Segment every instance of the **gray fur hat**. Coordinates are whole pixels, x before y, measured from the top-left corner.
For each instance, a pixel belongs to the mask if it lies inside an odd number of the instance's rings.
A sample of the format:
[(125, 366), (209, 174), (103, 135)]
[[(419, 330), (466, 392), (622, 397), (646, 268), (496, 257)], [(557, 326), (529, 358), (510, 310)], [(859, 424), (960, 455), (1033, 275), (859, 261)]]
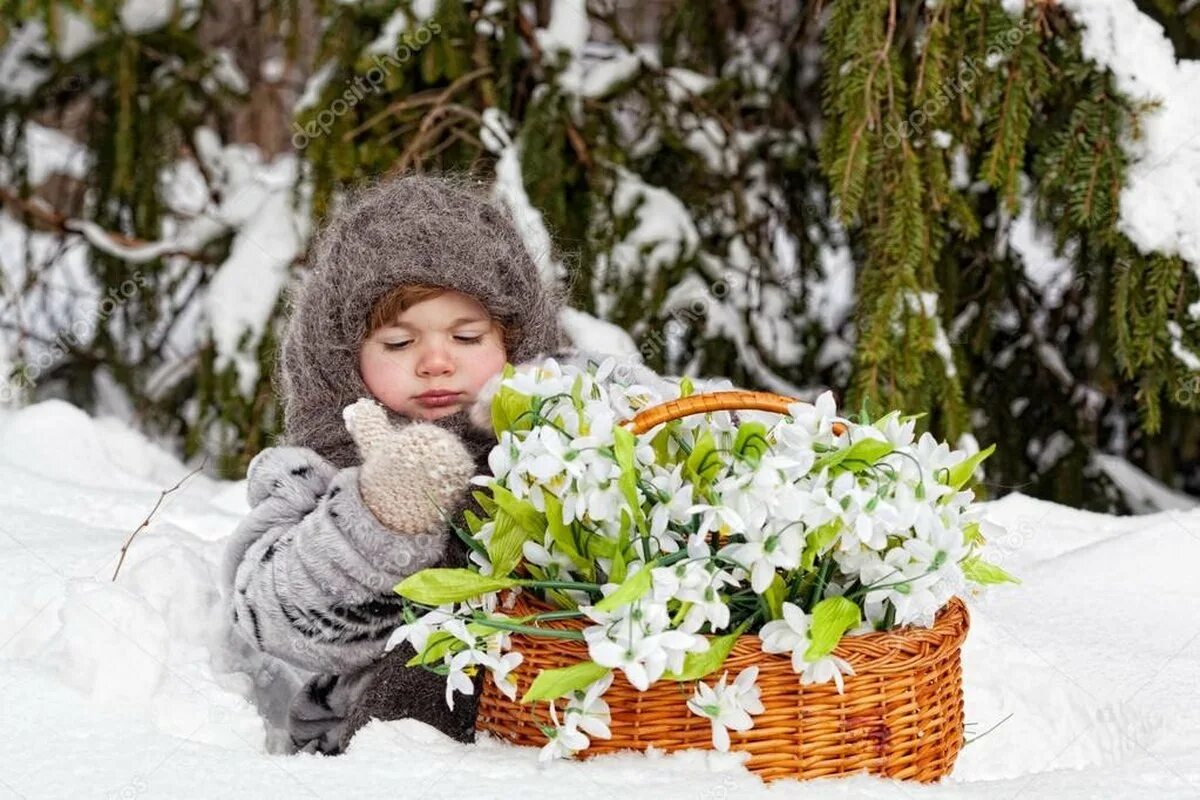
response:
[[(359, 372), (359, 347), (366, 336), (370, 312), (377, 302), (399, 285), (426, 284), (446, 287), (472, 296), (509, 329), (507, 358), (516, 364), (559, 349), (568, 343), (556, 316), (565, 302), (562, 288), (544, 285), (506, 209), (487, 198), (486, 189), (459, 177), (412, 175), (368, 183), (350, 193), (340, 208), (328, 218), (309, 249), (309, 273), (289, 298), (289, 315), (274, 381), (283, 398), (285, 445), (308, 446), (341, 468), (362, 461), (343, 421), (342, 408), (361, 397), (372, 397)], [(469, 425), (466, 409), (434, 421), (459, 435), (482, 465), (495, 439)], [(409, 419), (388, 410), (391, 421), (401, 425)]]

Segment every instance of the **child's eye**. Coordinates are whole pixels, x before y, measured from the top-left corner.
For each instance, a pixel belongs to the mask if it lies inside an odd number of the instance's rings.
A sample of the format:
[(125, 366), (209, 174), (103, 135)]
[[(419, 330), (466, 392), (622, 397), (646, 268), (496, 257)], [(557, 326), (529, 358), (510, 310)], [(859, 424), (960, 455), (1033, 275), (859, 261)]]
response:
[(406, 341), (402, 342), (387, 342), (383, 343), (386, 350), (399, 350), (404, 348), (412, 342)]
[(461, 343), (468, 344), (477, 344), (481, 342), (483, 338), (482, 334), (475, 336), (454, 336), (455, 340)]

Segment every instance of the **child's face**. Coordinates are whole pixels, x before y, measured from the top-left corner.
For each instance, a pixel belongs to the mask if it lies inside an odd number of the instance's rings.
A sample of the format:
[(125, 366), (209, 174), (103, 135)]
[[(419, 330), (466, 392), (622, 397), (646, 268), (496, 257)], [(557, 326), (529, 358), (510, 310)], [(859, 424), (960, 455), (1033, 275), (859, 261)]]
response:
[[(390, 324), (371, 333), (360, 348), (360, 371), (366, 385), (376, 399), (397, 413), (414, 419), (431, 420), (452, 414), (468, 406), (489, 378), (501, 371), (507, 359), (500, 332), (484, 307), (470, 296), (454, 291), (447, 291), (415, 304), (404, 311)], [(432, 392), (445, 392), (440, 397)]]

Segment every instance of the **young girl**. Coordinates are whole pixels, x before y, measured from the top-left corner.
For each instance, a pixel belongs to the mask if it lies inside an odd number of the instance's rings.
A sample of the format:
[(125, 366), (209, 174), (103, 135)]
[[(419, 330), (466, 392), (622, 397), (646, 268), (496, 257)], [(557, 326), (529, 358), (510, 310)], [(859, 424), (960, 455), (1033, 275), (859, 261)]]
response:
[[(461, 181), (412, 176), (360, 189), (318, 235), (312, 251), (312, 269), (292, 302), (276, 382), (284, 404), (284, 443), (258, 453), (248, 468), (249, 514), (232, 537), (223, 559), (222, 578), (230, 620), (242, 646), (291, 665), (291, 688), (304, 682), (275, 720), (289, 735), (281, 750), (340, 753), (353, 730), (372, 716), (419, 718), (466, 742), (474, 738), (474, 697), (446, 707), (443, 678), (420, 668), (402, 668), (412, 653), (403, 646), (383, 656), (385, 642), (403, 617), (393, 585), (426, 566), (465, 565), (465, 550), (442, 516), (458, 514), (471, 503), (469, 477), (483, 471), (495, 435), (470, 423), (470, 410), (481, 389), (507, 362), (529, 362), (548, 353), (562, 357), (565, 338), (556, 319), (562, 295), (543, 284), (512, 223), (502, 211)], [(367, 692), (383, 661), (391, 662), (386, 681)]]

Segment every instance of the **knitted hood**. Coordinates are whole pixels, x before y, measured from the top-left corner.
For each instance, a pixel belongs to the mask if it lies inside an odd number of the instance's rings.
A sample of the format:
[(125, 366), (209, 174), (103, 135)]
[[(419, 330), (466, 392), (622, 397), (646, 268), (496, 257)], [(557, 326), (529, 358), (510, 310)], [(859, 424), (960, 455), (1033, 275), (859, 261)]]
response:
[[(515, 364), (561, 348), (567, 341), (556, 317), (564, 302), (561, 289), (542, 285), (539, 274), (507, 212), (465, 179), (414, 175), (374, 182), (354, 191), (319, 231), (309, 251), (309, 273), (289, 298), (289, 316), (283, 339), (275, 382), (282, 397), (284, 413), (284, 445), (308, 446), (341, 468), (362, 462), (344, 423), (341, 410), (360, 397), (372, 397), (359, 372), (359, 347), (366, 336), (370, 311), (387, 293), (399, 285), (419, 283), (445, 287), (472, 296), (511, 331), (507, 359)], [(432, 422), (459, 434), (482, 467), (495, 438), (470, 426), (465, 409)], [(410, 419), (387, 409), (392, 422), (402, 425)]]

